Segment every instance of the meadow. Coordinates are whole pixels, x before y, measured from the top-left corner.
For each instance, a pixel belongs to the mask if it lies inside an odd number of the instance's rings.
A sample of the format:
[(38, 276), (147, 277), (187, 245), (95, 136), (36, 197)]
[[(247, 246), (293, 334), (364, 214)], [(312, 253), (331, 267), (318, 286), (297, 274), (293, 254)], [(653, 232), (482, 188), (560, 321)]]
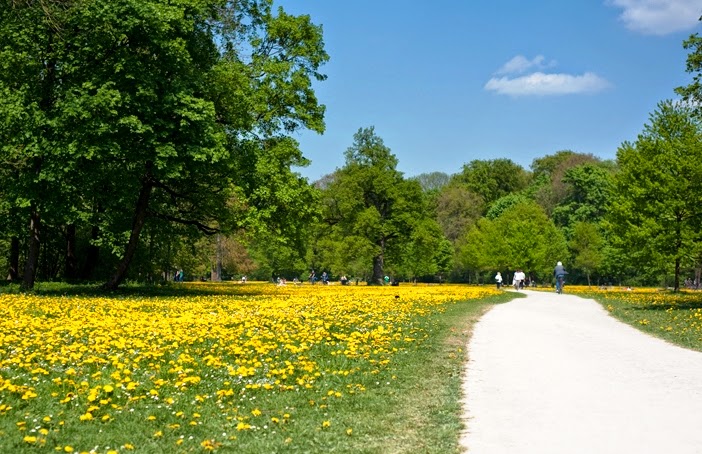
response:
[(131, 289), (107, 296), (94, 289), (49, 288), (34, 294), (0, 293), (0, 452), (129, 453), (213, 452), (458, 452), (458, 435), (461, 429), (460, 379), (470, 327), (489, 306), (516, 296), (485, 287), (458, 285), (426, 285), (391, 287), (299, 285), (276, 286), (268, 283), (185, 283), (154, 291)]
[(702, 292), (689, 290), (683, 290), (677, 293), (656, 288), (634, 288), (630, 289), (623, 287), (601, 288), (582, 286), (566, 286), (566, 293), (571, 293), (599, 301), (610, 314), (622, 321), (650, 334), (686, 348), (702, 351)]

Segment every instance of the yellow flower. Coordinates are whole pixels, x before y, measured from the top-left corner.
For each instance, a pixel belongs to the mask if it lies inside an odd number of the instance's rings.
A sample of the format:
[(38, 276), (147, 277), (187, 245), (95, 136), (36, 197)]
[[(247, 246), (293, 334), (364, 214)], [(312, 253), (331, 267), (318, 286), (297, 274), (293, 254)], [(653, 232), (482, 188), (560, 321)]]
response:
[(253, 416), (259, 416), (263, 413), (258, 409), (253, 409), (255, 410), (251, 410), (253, 411), (251, 412)]
[(329, 426), (331, 425), (330, 421), (327, 420), (322, 423), (322, 427), (325, 428), (331, 427)]
[(108, 384), (108, 385), (103, 386), (103, 391), (106, 393), (110, 393), (114, 391), (114, 387), (113, 386)]
[(78, 418), (82, 421), (89, 421), (93, 419), (93, 416), (89, 411)]
[(352, 428), (347, 428), (346, 433), (346, 434), (350, 436), (351, 434), (352, 436), (353, 430)]
[(221, 443), (219, 443), (214, 440), (205, 440), (200, 444), (205, 450), (212, 451), (216, 449), (220, 446), (221, 446)]
[(163, 432), (162, 431), (158, 431), (153, 434), (154, 439), (155, 438), (159, 438), (163, 436)]
[(36, 443), (37, 439), (37, 437), (33, 436), (26, 436), (22, 439), (27, 443), (31, 443), (30, 444)]

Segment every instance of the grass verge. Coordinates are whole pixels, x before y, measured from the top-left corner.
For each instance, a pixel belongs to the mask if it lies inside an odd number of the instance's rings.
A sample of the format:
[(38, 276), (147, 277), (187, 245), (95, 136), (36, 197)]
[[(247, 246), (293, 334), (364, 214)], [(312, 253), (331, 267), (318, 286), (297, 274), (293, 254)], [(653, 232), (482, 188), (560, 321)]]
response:
[(372, 425), (375, 436), (345, 446), (344, 452), (391, 453), (435, 453), (439, 454), (460, 452), (458, 443), (463, 424), (462, 392), (461, 387), (463, 369), (466, 361), (466, 347), (475, 323), (492, 305), (505, 302), (522, 295), (511, 292), (477, 301), (461, 302), (448, 306), (445, 312), (438, 314), (428, 321), (429, 330), (432, 334), (415, 354), (397, 363), (394, 371), (395, 377), (403, 377), (394, 381), (394, 386), (369, 398), (366, 416), (361, 417)]

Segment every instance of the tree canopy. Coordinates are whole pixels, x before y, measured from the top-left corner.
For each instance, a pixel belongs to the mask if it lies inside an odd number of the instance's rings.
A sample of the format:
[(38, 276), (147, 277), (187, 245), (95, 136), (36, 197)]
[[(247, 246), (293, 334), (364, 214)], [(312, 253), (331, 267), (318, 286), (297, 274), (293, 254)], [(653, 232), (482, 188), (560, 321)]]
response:
[(301, 191), (306, 192), (301, 180), (293, 176), (289, 166), (306, 164), (295, 142), (284, 136), (302, 127), (322, 132), (324, 107), (317, 102), (311, 81), (325, 79), (318, 69), (328, 58), (323, 47), (321, 28), (311, 23), (309, 16), (292, 16), (279, 9), (275, 13), (269, 0), (185, 0), (175, 3), (152, 0), (122, 0), (108, 3), (87, 0), (79, 2), (11, 2), (0, 14), (0, 114), (8, 119), (0, 130), (5, 160), (14, 168), (3, 189), (11, 209), (30, 220), (25, 286), (33, 286), (43, 222), (63, 226), (85, 221), (100, 228), (100, 243), (122, 251), (119, 265), (107, 285), (114, 289), (125, 277), (147, 219), (179, 223), (209, 234), (228, 228), (281, 222)]

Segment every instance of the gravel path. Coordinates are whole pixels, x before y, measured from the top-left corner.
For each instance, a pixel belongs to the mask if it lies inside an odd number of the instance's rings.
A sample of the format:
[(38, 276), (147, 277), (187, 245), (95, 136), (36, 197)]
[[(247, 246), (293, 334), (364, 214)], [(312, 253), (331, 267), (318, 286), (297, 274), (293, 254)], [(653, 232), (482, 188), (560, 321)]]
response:
[(461, 444), (470, 454), (553, 453), (586, 453), (590, 454), (621, 453), (702, 453), (702, 353), (683, 349), (647, 335), (614, 319), (596, 302), (571, 295), (546, 292), (525, 291), (528, 297), (493, 307), (476, 325), (469, 346), (469, 359), (463, 388), (465, 399), (467, 432), (462, 436)]

